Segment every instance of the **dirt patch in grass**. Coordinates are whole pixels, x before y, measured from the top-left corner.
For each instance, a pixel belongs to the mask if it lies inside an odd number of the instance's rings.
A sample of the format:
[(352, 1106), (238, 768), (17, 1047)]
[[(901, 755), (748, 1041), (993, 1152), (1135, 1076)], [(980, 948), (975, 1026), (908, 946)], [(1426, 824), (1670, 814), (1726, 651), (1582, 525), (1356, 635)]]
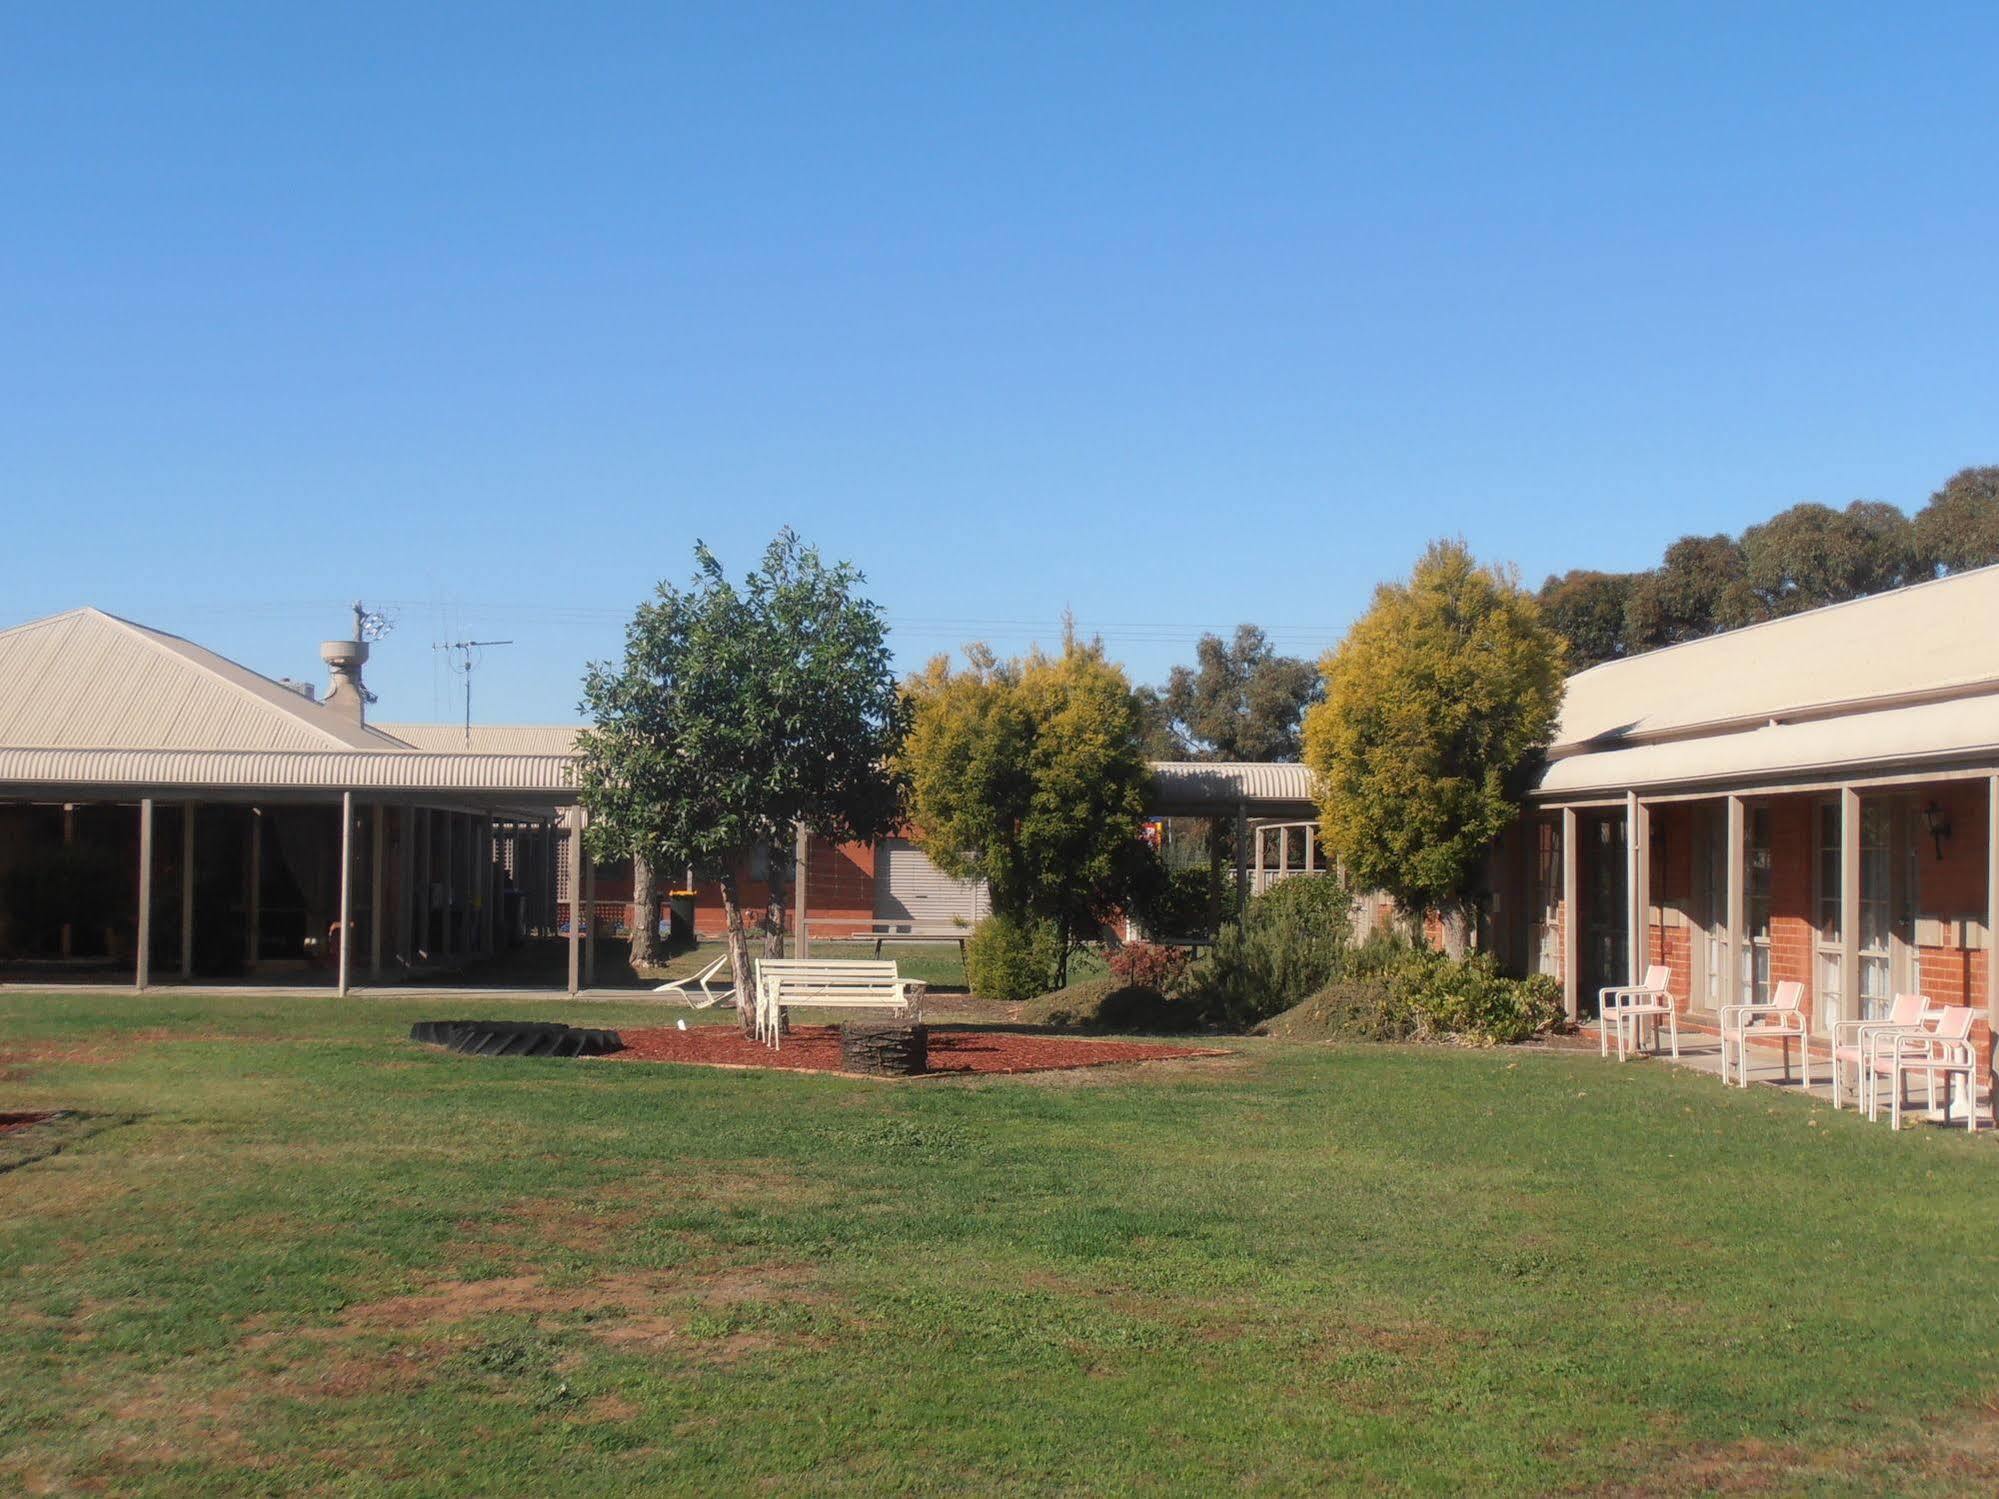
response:
[(780, 1307), (803, 1308), (825, 1304), (828, 1298), (813, 1287), (813, 1273), (808, 1267), (771, 1264), (695, 1270), (623, 1272), (557, 1285), (537, 1273), (438, 1282), (424, 1289), (347, 1306), (333, 1326), (289, 1331), (255, 1331), (242, 1340), (245, 1349), (283, 1351), (295, 1345), (324, 1346), (377, 1335), (409, 1343), (442, 1342), (453, 1328), (490, 1318), (520, 1318), (548, 1332), (573, 1323), (607, 1345), (652, 1347), (694, 1342), (724, 1354), (777, 1345), (780, 1337), (761, 1328), (732, 1328), (728, 1317), (746, 1307), (763, 1314)]
[(0, 1135), (21, 1131), (58, 1116), (56, 1111), (42, 1111), (40, 1112), (12, 1112), (0, 1113)]

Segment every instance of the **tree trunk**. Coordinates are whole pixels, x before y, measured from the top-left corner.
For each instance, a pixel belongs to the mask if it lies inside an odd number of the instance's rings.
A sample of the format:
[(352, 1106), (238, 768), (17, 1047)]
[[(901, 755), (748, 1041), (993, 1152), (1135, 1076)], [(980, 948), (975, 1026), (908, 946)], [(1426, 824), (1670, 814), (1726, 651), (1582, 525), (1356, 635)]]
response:
[(734, 867), (725, 867), (718, 881), (725, 911), (726, 938), (740, 1024), (744, 1035), (754, 1034), (755, 1025), (755, 994), (751, 964), (743, 922), (743, 914)]
[(632, 924), (630, 944), (630, 964), (636, 970), (642, 971), (655, 965), (659, 957), (657, 936), (658, 924), (658, 902), (656, 876), (650, 863), (643, 853), (634, 853), (632, 862), (634, 920)]
[(1466, 955), (1469, 945), (1469, 918), (1467, 908), (1462, 904), (1454, 904), (1439, 911), (1443, 949), (1446, 955), (1454, 960), (1462, 960)]
[(790, 885), (789, 851), (772, 844), (767, 851), (768, 880), (767, 885), (767, 903), (763, 921), (764, 957), (783, 958), (785, 954), (784, 916)]

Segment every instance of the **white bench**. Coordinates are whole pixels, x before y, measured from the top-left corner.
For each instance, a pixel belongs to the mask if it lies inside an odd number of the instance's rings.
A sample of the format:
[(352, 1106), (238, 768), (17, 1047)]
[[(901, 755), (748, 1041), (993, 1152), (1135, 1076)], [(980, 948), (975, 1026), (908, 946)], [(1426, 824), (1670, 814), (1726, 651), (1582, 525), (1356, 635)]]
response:
[(804, 959), (761, 959), (757, 961), (756, 1034), (774, 1049), (778, 1047), (784, 1007), (808, 1005), (816, 1007), (885, 1009), (908, 1013), (910, 990), (917, 985), (900, 977), (895, 961)]

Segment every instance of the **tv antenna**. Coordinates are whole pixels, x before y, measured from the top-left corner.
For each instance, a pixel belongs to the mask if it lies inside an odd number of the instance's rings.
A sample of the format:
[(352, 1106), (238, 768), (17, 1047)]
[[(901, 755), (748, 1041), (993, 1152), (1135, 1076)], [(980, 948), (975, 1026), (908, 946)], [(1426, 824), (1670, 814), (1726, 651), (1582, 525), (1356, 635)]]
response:
[[(471, 708), (473, 672), (483, 662), (483, 652), (486, 648), (511, 645), (515, 641), (509, 640), (469, 640), (434, 643), (433, 649), (447, 653), (446, 659), (452, 670), (464, 677), (464, 743), (470, 749)], [(455, 661), (450, 653), (456, 653)]]

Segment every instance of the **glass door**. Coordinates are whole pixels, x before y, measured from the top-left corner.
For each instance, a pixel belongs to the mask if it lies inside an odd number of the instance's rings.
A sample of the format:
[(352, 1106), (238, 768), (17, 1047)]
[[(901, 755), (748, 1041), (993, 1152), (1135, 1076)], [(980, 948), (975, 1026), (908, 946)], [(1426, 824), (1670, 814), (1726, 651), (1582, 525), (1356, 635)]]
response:
[(1769, 808), (1765, 806), (1745, 808), (1744, 839), (1744, 894), (1745, 938), (1740, 959), (1741, 999), (1747, 1003), (1766, 1003), (1770, 996), (1772, 885), (1773, 868)]
[(1584, 986), (1592, 1000), (1600, 988), (1627, 984), (1630, 980), (1627, 959), (1626, 902), (1627, 882), (1626, 829), (1622, 815), (1597, 817), (1583, 827), (1588, 866), (1587, 881), (1588, 898)]
[(1693, 823), (1695, 839), (1695, 897), (1699, 934), (1694, 1006), (1712, 1013), (1728, 1001), (1726, 990), (1728, 938), (1727, 927), (1727, 841), (1725, 813), (1705, 805), (1697, 810)]
[(1534, 901), (1530, 910), (1530, 971), (1560, 979), (1561, 975), (1560, 929), (1562, 882), (1561, 823), (1556, 819), (1542, 819), (1535, 826)]
[(1814, 805), (1815, 847), (1815, 905), (1814, 1022), (1819, 1033), (1830, 1034), (1836, 1022), (1847, 1016), (1841, 958), (1843, 870), (1842, 854), (1843, 834), (1840, 801), (1836, 797)]

